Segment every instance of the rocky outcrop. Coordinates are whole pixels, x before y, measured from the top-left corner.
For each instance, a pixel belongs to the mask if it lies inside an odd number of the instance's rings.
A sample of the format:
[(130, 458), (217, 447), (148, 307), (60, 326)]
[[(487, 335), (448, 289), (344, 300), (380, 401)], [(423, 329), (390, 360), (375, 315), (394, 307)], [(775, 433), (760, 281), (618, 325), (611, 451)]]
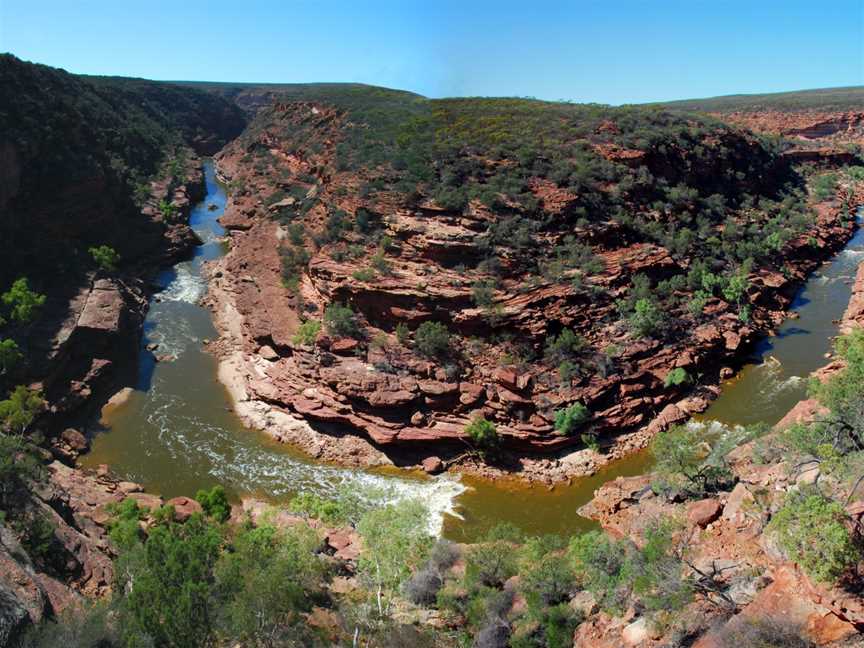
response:
[(114, 479), (104, 467), (98, 474), (90, 474), (55, 461), (47, 465), (45, 476), (26, 500), (19, 503), (19, 510), (46, 520), (53, 530), (50, 540), (50, 550), (44, 555), (30, 556), (8, 525), (0, 525), (0, 645), (8, 645), (32, 624), (57, 616), (67, 609), (81, 604), (85, 597), (90, 599), (103, 598), (110, 593), (113, 582), (113, 551), (108, 541), (106, 524), (110, 517), (109, 507), (142, 490), (139, 485)]
[[(582, 291), (571, 286), (578, 273), (565, 270), (563, 277), (526, 273), (514, 251), (501, 247), (499, 275), (480, 306), (475, 298), (477, 280), (487, 276), (477, 268), (489, 226), (501, 217), (476, 199), (460, 211), (444, 209), (428, 198), (408, 207), (383, 190), (371, 200), (359, 194), (365, 177), (341, 171), (332, 161), (345, 116), (329, 106), (299, 102), (280, 104), (265, 112), (257, 127), (218, 156), (219, 177), (234, 187), (222, 222), (229, 231), (231, 251), (210, 269), (212, 290), (208, 299), (226, 339), (211, 348), (230, 361), (246, 403), (339, 438), (349, 433), (358, 435), (399, 463), (419, 463), (425, 456), (440, 456), (446, 464), (466, 459), (466, 424), (481, 415), (495, 423), (511, 464), (523, 476), (550, 475), (550, 467), (538, 468), (533, 456), (555, 456), (552, 481), (592, 472), (600, 465), (644, 446), (657, 431), (704, 408), (716, 394), (721, 371), (730, 372), (754, 340), (778, 326), (805, 276), (846, 243), (854, 230), (850, 211), (864, 196), (844, 194), (816, 206), (816, 222), (785, 245), (768, 266), (757, 268), (747, 277), (750, 318), (739, 318), (736, 307), (716, 295), (708, 299), (701, 317), (678, 314), (662, 335), (635, 340), (618, 313), (618, 302), (627, 295), (634, 276), (645, 275), (655, 282), (686, 273), (692, 263), (653, 241), (632, 240), (634, 234), (614, 221), (590, 228), (577, 222), (569, 232), (590, 244), (598, 270), (582, 281)], [(294, 337), (303, 318), (320, 320), (328, 303), (347, 303), (358, 315), (359, 340), (320, 335), (314, 344), (296, 344)], [(425, 358), (397, 336), (397, 325), (414, 329), (428, 320), (443, 323), (451, 333), (452, 351), (439, 358)], [(567, 327), (585, 338), (573, 377), (562, 381), (556, 363), (543, 358), (545, 345)], [(530, 178), (527, 184), (549, 218), (567, 219), (580, 197), (543, 178)], [(345, 241), (321, 231), (333, 225), (334, 212), (346, 218), (363, 210), (376, 239), (387, 242), (374, 258), (364, 236), (350, 234)], [(609, 161), (673, 175), (655, 156), (598, 143), (594, 148)], [(593, 414), (577, 434), (561, 435), (554, 428), (555, 413), (577, 401)], [(282, 257), (301, 247), (310, 259), (285, 288)], [(291, 140), (291, 129), (313, 129), (321, 143), (313, 154)], [(551, 231), (536, 235), (535, 246), (552, 251), (564, 237)], [(700, 377), (699, 386), (666, 383), (673, 369)], [(602, 454), (585, 449), (585, 436), (600, 443)], [(254, 169), (247, 166), (250, 157), (262, 159)]]
[[(488, 314), (473, 304), (471, 283), (452, 270), (427, 271), (448, 245), (473, 247), (477, 234), (469, 218), (427, 220), (414, 213), (396, 212), (389, 230), (400, 246), (399, 260), (387, 274), (369, 282), (354, 278), (359, 267), (348, 260), (335, 261), (324, 248), (311, 259), (308, 276), (299, 287), (302, 303), (320, 313), (328, 302), (347, 302), (364, 316), (371, 345), (321, 336), (312, 346), (297, 345), (292, 338), (300, 320), (283, 287), (278, 247), (286, 232), (277, 222), (245, 217), (243, 227), (231, 230), (232, 250), (211, 269), (210, 305), (217, 315), (230, 311), (234, 340), (214, 349), (235, 352), (240, 345), (247, 369), (244, 387), (246, 398), (332, 430), (356, 430), (376, 445), (421, 458), (428, 454), (457, 455), (465, 450), (465, 425), (478, 414), (495, 421), (506, 446), (518, 454), (545, 453), (581, 445), (580, 435), (568, 437), (553, 433), (554, 411), (579, 400), (595, 414), (590, 429), (599, 439), (619, 438), (601, 462), (642, 447), (657, 430), (705, 408), (715, 393), (710, 381), (694, 394), (665, 386), (665, 378), (673, 368), (683, 368), (689, 375), (718, 376), (718, 368), (732, 364), (751, 339), (779, 323), (797, 285), (820, 261), (798, 240), (785, 252), (787, 274), (759, 271), (750, 278), (750, 302), (757, 306), (749, 323), (744, 324), (717, 298), (705, 309), (714, 316), (671, 339), (634, 342), (614, 324), (598, 328), (595, 323), (614, 319), (614, 297), (638, 271), (661, 274), (675, 265), (667, 251), (657, 245), (641, 244), (601, 253), (604, 270), (595, 280), (612, 298), (573, 303), (566, 286), (542, 282), (525, 292), (505, 284), (495, 291), (496, 323), (525, 341), (542, 341), (552, 335), (551, 322), (562, 322), (584, 334), (593, 348), (618, 347), (614, 357), (597, 357), (602, 366), (565, 388), (542, 366), (499, 366), (495, 350), (477, 355), (462, 347), (472, 362), (457, 369), (421, 358), (399, 343), (392, 331), (398, 321), (412, 325), (445, 317), (450, 328), (466, 338), (488, 330)], [(840, 248), (851, 234), (851, 227), (838, 224), (836, 207), (824, 210), (811, 236), (819, 242), (820, 255)], [(571, 464), (558, 478), (596, 469), (597, 462)], [(229, 224), (247, 208), (235, 197), (228, 209)]]
[[(857, 592), (812, 581), (785, 555), (765, 526), (789, 490), (819, 479), (819, 467), (809, 464), (792, 466), (780, 458), (771, 460), (757, 459), (756, 446), (771, 447), (771, 436), (739, 446), (727, 456), (735, 478), (735, 487), (704, 500), (686, 503), (657, 496), (651, 488), (652, 475), (617, 479), (598, 488), (592, 501), (580, 509), (580, 514), (598, 521), (608, 533), (641, 542), (646, 525), (658, 518), (676, 519), (682, 523), (682, 542), (687, 548), (688, 565), (714, 576), (735, 606), (733, 617), (705, 608), (698, 639), (693, 645), (699, 648), (721, 648), (729, 645), (725, 637), (735, 636), (747, 623), (775, 624), (803, 630), (816, 645), (844, 645), (864, 627), (864, 602)], [(637, 645), (644, 648), (662, 645), (662, 636), (643, 636), (636, 644), (627, 640), (625, 630), (632, 626), (601, 616), (577, 630), (576, 646), (595, 646), (591, 641), (600, 627), (611, 645)], [(813, 419), (826, 409), (813, 399), (801, 401), (774, 427), (776, 431)], [(862, 325), (859, 304), (853, 298), (840, 324), (845, 333)], [(859, 524), (864, 505), (852, 497), (846, 508), (854, 524)], [(864, 290), (864, 263), (858, 269), (853, 296)], [(824, 377), (839, 368), (834, 364), (815, 373)]]

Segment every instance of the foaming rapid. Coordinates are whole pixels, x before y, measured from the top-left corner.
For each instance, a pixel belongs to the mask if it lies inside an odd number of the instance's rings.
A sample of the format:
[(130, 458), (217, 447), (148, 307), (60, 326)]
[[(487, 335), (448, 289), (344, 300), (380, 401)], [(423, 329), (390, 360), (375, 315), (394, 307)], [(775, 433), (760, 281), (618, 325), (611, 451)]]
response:
[[(208, 288), (202, 272), (203, 263), (222, 255), (221, 237), (225, 234), (216, 220), (225, 204), (225, 194), (214, 180), (212, 165), (207, 163), (208, 198), (191, 213), (190, 223), (204, 244), (197, 248), (191, 260), (180, 263), (160, 277), (163, 290), (157, 295), (147, 316), (141, 359), (141, 383), (133, 399), (109, 421), (110, 431), (97, 437), (87, 463), (109, 463), (114, 471), (165, 496), (193, 495), (197, 489), (220, 483), (236, 496), (251, 496), (279, 504), (300, 493), (310, 493), (333, 500), (348, 496), (362, 508), (410, 499), (420, 500), (429, 511), (429, 532), (440, 536), (446, 516), (461, 518), (456, 509), (456, 499), (467, 489), (457, 478), (445, 475), (433, 479), (406, 475), (389, 475), (318, 464), (269, 439), (266, 435), (245, 428), (231, 410), (225, 390), (216, 379), (216, 362), (202, 347), (202, 339), (216, 337), (209, 312), (198, 304)], [(206, 205), (215, 203), (218, 209), (210, 210)], [(160, 356), (160, 362), (154, 364), (153, 355)]]
[(207, 287), (205, 279), (201, 276), (199, 264), (194, 264), (190, 262), (184, 262), (175, 266), (174, 271), (176, 275), (169, 285), (159, 293), (159, 299), (163, 301), (178, 301), (195, 304), (205, 295)]

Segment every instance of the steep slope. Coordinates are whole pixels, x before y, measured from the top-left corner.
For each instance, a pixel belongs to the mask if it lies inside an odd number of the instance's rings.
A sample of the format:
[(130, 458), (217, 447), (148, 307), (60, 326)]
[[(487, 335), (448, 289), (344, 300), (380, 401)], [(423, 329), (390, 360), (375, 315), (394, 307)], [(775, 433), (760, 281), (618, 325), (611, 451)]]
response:
[(110, 244), (128, 261), (141, 258), (160, 246), (165, 226), (141, 215), (141, 206), (149, 194), (148, 180), (185, 147), (192, 146), (198, 153), (212, 153), (243, 129), (243, 116), (235, 106), (206, 93), (144, 81), (75, 76), (52, 68), (23, 62), (10, 55), (0, 56), (0, 82), (5, 90), (0, 110), (0, 248), (4, 262), (0, 268), (0, 287), (21, 275), (52, 277), (60, 273), (76, 273), (91, 266), (86, 250), (93, 245)]
[(608, 442), (612, 435), (640, 432), (603, 457), (587, 452), (571, 463), (570, 472), (588, 470), (631, 445), (640, 445), (658, 428), (705, 406), (722, 366), (732, 363), (753, 336), (778, 322), (797, 282), (851, 235), (853, 197), (848, 186), (836, 187), (840, 194), (807, 199), (805, 178), (773, 142), (710, 118), (632, 107), (619, 109), (506, 99), (431, 100), (386, 89), (344, 86), (306, 89), (259, 110), (246, 132), (217, 157), (220, 170), (232, 193), (224, 224), (233, 231), (232, 251), (215, 272), (214, 306), (246, 354), (246, 398), (319, 424), (324, 432), (358, 431), (396, 455), (408, 448), (409, 460), (433, 454), (465, 458), (467, 423), (480, 415), (493, 422), (504, 446), (516, 454)]
[[(6, 294), (14, 280), (27, 278), (35, 307), (19, 317), (7, 299), (0, 300), (0, 465), (0, 644), (7, 645), (30, 623), (55, 616), (84, 596), (104, 596), (112, 586), (111, 551), (103, 525), (107, 515), (101, 507), (141, 488), (131, 484), (120, 485), (105, 474), (89, 477), (69, 467), (88, 446), (88, 439), (74, 428), (126, 379), (134, 379), (141, 327), (147, 307), (148, 281), (169, 261), (187, 253), (198, 241), (187, 223), (190, 205), (204, 193), (200, 154), (212, 153), (241, 131), (246, 121), (238, 107), (210, 94), (141, 80), (84, 78), (2, 54), (0, 61), (0, 293)], [(103, 250), (102, 263), (89, 249), (107, 245), (119, 258)]]

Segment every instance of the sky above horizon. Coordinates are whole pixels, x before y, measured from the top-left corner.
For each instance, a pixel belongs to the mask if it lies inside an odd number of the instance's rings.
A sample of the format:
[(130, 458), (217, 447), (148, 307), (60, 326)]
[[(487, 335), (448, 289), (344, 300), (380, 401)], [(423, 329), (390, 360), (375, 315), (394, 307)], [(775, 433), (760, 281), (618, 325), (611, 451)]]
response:
[(27, 60), (63, 68), (73, 73), (133, 76), (153, 79), (259, 82), (353, 81), (409, 90), (428, 96), (523, 96), (616, 104), (864, 84), (864, 0), (763, 0), (668, 0), (474, 1), (303, 2), (286, 0), (208, 1), (149, 0), (141, 3), (96, 0), (58, 1), (0, 0), (0, 49)]

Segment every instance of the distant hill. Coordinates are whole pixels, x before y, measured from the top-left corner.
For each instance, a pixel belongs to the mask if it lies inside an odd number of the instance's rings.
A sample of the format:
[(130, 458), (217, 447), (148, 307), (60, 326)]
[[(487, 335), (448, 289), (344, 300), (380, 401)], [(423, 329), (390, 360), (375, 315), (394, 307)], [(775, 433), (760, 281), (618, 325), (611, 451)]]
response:
[(742, 111), (751, 112), (767, 110), (786, 112), (806, 110), (864, 110), (864, 86), (851, 86), (847, 87), (817, 89), (761, 94), (739, 94), (697, 99), (692, 99), (652, 104), (672, 109), (711, 112), (729, 112)]

